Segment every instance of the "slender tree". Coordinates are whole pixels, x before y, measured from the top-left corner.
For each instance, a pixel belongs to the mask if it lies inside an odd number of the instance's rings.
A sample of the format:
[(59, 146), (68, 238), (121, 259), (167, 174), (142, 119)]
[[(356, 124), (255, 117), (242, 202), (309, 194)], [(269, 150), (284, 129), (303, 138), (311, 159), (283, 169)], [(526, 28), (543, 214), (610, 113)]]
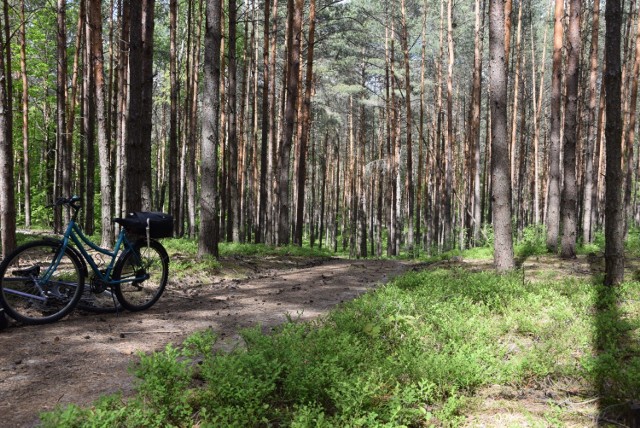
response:
[(473, 220), (473, 240), (475, 244), (479, 243), (482, 218), (481, 217), (481, 187), (480, 178), (481, 167), (480, 162), (481, 158), (480, 153), (480, 127), (481, 101), (482, 67), (483, 33), (482, 22), (484, 14), (484, 0), (481, 7), (480, 0), (475, 0), (475, 7), (476, 11), (475, 18), (474, 59), (474, 67), (472, 85), (469, 131), (469, 140), (468, 144), (473, 152)]
[(179, 89), (177, 47), (177, 28), (178, 0), (170, 0), (169, 13), (170, 45), (170, 108), (169, 131), (169, 211), (176, 222), (179, 218), (179, 200), (178, 147), (178, 95)]
[(141, 42), (142, 64), (141, 77), (142, 81), (141, 96), (141, 121), (139, 125), (141, 134), (140, 151), (137, 155), (140, 159), (139, 167), (140, 167), (139, 177), (141, 181), (137, 183), (140, 188), (141, 201), (139, 203), (142, 209), (148, 211), (153, 207), (152, 194), (151, 163), (153, 108), (153, 83), (154, 75), (153, 66), (154, 44), (155, 12), (155, 0), (142, 0), (141, 33)]
[(607, 0), (605, 14), (606, 25), (605, 36), (606, 66), (603, 81), (606, 93), (606, 125), (605, 129), (606, 149), (606, 178), (605, 233), (605, 285), (612, 286), (620, 284), (624, 278), (624, 224), (621, 187), (622, 181), (621, 161), (622, 157), (621, 85), (621, 39), (622, 9), (619, 0)]
[(570, 16), (568, 34), (568, 61), (566, 81), (566, 97), (563, 165), (564, 169), (564, 184), (562, 194), (561, 216), (562, 220), (562, 229), (561, 258), (575, 258), (577, 226), (577, 195), (576, 172), (576, 147), (578, 135), (578, 86), (580, 73), (579, 66), (581, 47), (580, 25), (581, 21), (581, 0), (571, 0)]
[(269, 107), (270, 77), (271, 72), (269, 58), (270, 39), (269, 35), (270, 13), (270, 0), (265, 0), (264, 9), (263, 40), (263, 81), (261, 123), (261, 140), (260, 163), (260, 184), (258, 214), (258, 225), (255, 238), (256, 243), (265, 243), (266, 216), (268, 192), (269, 184), (267, 180), (267, 172), (269, 145), (269, 123), (270, 111)]
[[(72, 147), (66, 137), (67, 87), (67, 52), (66, 15), (66, 0), (57, 0), (57, 69), (56, 92), (56, 131), (57, 153), (56, 175), (57, 179), (56, 192), (56, 197), (67, 197), (71, 196), (71, 153)], [(60, 210), (56, 210), (54, 221), (54, 228), (61, 232), (62, 224), (62, 218), (60, 215)], [(66, 221), (69, 214), (67, 210), (63, 210), (63, 215)]]
[(548, 194), (546, 223), (547, 229), (547, 249), (553, 253), (557, 252), (558, 244), (560, 214), (559, 210), (560, 206), (560, 140), (562, 123), (561, 118), (561, 91), (563, 32), (564, 0), (555, 0), (555, 8), (554, 44), (552, 79), (551, 110), (551, 140), (549, 156), (549, 171)]
[(507, 92), (506, 65), (504, 59), (504, 0), (490, 0), (489, 19), (489, 34), (490, 75), (489, 79), (491, 104), (491, 147), (492, 155), (491, 159), (493, 222), (495, 236), (494, 247), (494, 263), (497, 271), (505, 271), (513, 269), (515, 265), (513, 251), (511, 217), (511, 184), (509, 162), (509, 148), (507, 130)]
[(113, 226), (111, 217), (112, 201), (110, 148), (106, 124), (107, 118), (105, 99), (105, 92), (106, 88), (104, 76), (102, 37), (102, 22), (100, 2), (88, 1), (88, 9), (90, 28), (89, 41), (91, 49), (93, 74), (95, 90), (96, 115), (98, 126), (98, 150), (100, 165), (101, 216), (102, 230), (101, 241), (103, 246), (109, 246), (113, 239)]
[(126, 181), (123, 198), (127, 211), (140, 211), (143, 207), (143, 188), (145, 181), (145, 172), (150, 159), (145, 158), (146, 151), (144, 147), (143, 124), (144, 117), (143, 110), (143, 88), (145, 75), (143, 69), (144, 64), (143, 41), (143, 0), (129, 2), (129, 18), (130, 22), (129, 35), (129, 53), (128, 57), (129, 71), (127, 127), (127, 138), (124, 151), (126, 162), (123, 177)]
[(22, 0), (20, 4), (20, 58), (22, 85), (22, 118), (23, 166), (24, 207), (25, 219), (25, 226), (27, 229), (31, 227), (31, 185), (30, 170), (29, 147), (29, 87), (27, 71), (27, 65), (26, 44), (27, 46), (25, 23), (26, 19), (25, 14), (25, 0)]
[(454, 135), (453, 96), (453, 77), (454, 55), (453, 30), (453, 18), (452, 14), (453, 0), (448, 0), (447, 15), (448, 31), (447, 29), (448, 51), (447, 101), (447, 142), (445, 146), (446, 165), (445, 172), (444, 225), (443, 248), (445, 251), (451, 249), (453, 229), (453, 214), (452, 201), (454, 188), (453, 183), (454, 164), (453, 163), (453, 152), (455, 148)]
[(278, 207), (279, 211), (278, 224), (278, 245), (288, 245), (290, 241), (290, 219), (289, 182), (290, 156), (293, 142), (296, 111), (300, 68), (300, 53), (302, 30), (302, 18), (303, 0), (288, 0), (288, 13), (290, 17), (290, 26), (288, 30), (287, 41), (288, 54), (287, 61), (287, 75), (286, 100), (284, 118), (284, 130), (281, 144), (279, 148), (278, 163)]
[[(4, 36), (0, 29), (0, 48), (3, 52), (0, 55), (0, 243), (2, 247), (2, 257), (4, 257), (16, 247), (16, 218), (14, 180), (14, 169), (12, 139), (13, 132), (10, 126), (12, 112), (8, 104), (9, 92), (7, 87), (8, 83), (7, 75), (9, 74), (6, 68), (4, 47), (8, 40), (3, 40)], [(5, 6), (4, 12), (6, 18), (7, 9)], [(7, 20), (2, 23), (6, 26)]]
[(201, 185), (200, 214), (201, 222), (199, 231), (198, 252), (199, 256), (210, 255), (218, 258), (219, 233), (219, 200), (218, 177), (219, 159), (218, 161), (220, 112), (220, 62), (222, 33), (221, 28), (222, 11), (220, 2), (216, 0), (206, 0), (206, 21), (204, 63), (202, 120), (201, 159)]
[(302, 130), (299, 143), (299, 150), (297, 188), (298, 192), (297, 196), (296, 213), (296, 230), (294, 238), (294, 242), (298, 245), (302, 245), (304, 214), (305, 190), (307, 149), (311, 124), (311, 100), (313, 85), (313, 67), (315, 43), (316, 5), (316, 0), (310, 0), (308, 38), (307, 59), (304, 94), (302, 102)]
[(228, 72), (228, 133), (229, 163), (228, 174), (230, 203), (227, 209), (227, 216), (228, 232), (231, 234), (232, 242), (239, 242), (240, 214), (240, 200), (238, 184), (238, 157), (239, 149), (238, 144), (237, 115), (237, 71), (236, 50), (237, 8), (235, 0), (229, 0), (229, 23)]
[(402, 28), (401, 41), (404, 57), (405, 81), (406, 131), (406, 184), (408, 213), (407, 218), (408, 224), (407, 249), (410, 254), (413, 254), (414, 248), (414, 229), (415, 215), (414, 208), (415, 202), (413, 176), (412, 133), (413, 123), (411, 101), (411, 66), (410, 61), (408, 39), (408, 26), (406, 14), (405, 0), (401, 0)]
[(583, 243), (591, 243), (593, 236), (593, 226), (592, 222), (594, 205), (592, 195), (594, 191), (594, 151), (596, 142), (597, 120), (597, 99), (598, 93), (597, 88), (598, 66), (599, 66), (598, 55), (599, 23), (600, 16), (599, 1), (593, 2), (593, 15), (591, 31), (591, 39), (589, 61), (590, 66), (588, 95), (589, 93), (588, 114), (588, 127), (585, 148), (585, 160), (583, 206), (583, 222), (582, 226), (583, 238)]
[[(635, 184), (633, 179), (635, 131), (637, 121), (636, 114), (637, 108), (638, 82), (640, 71), (640, 25), (637, 25), (635, 59), (631, 79), (631, 85), (629, 99), (629, 121), (625, 135), (627, 152), (625, 184), (624, 189), (624, 200), (625, 212), (624, 216), (625, 222), (625, 233), (629, 232), (629, 223), (632, 219), (633, 211), (631, 198), (632, 188)], [(636, 17), (640, 18), (640, 9)]]

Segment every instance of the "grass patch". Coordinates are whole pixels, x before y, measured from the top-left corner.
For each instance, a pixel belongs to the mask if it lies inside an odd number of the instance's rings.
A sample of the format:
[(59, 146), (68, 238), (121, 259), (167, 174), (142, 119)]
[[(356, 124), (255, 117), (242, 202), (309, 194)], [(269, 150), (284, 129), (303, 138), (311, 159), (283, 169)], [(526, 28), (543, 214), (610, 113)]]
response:
[[(125, 402), (117, 396), (106, 397), (86, 409), (73, 405), (42, 415), (43, 426), (276, 426), (309, 427), (357, 426), (368, 427), (460, 425), (477, 412), (478, 392), (495, 384), (521, 391), (538, 384), (569, 379), (584, 388), (578, 395), (589, 397), (597, 394), (603, 403), (619, 403), (634, 397), (640, 387), (640, 321), (636, 315), (640, 309), (640, 283), (632, 282), (613, 290), (585, 281), (542, 282), (530, 284), (517, 274), (505, 276), (458, 269), (414, 272), (338, 308), (319, 321), (308, 323), (288, 322), (271, 335), (264, 335), (258, 327), (242, 331), (247, 348), (228, 353), (211, 351), (217, 337), (210, 331), (194, 334), (179, 347), (169, 346), (162, 352), (142, 356), (134, 371), (137, 377), (137, 396)], [(543, 412), (522, 411), (536, 425), (561, 425), (569, 421), (591, 422), (563, 404), (563, 399), (548, 398)]]

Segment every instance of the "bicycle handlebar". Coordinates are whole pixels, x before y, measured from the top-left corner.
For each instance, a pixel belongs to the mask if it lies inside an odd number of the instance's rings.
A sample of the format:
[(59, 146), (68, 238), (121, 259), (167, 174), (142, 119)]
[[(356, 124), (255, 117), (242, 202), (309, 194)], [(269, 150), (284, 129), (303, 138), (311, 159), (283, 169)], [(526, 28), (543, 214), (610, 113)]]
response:
[(56, 207), (64, 205), (68, 205), (74, 208), (78, 208), (80, 207), (78, 203), (82, 200), (79, 196), (74, 195), (69, 198), (65, 198), (61, 197), (56, 200), (53, 204), (46, 206), (50, 208)]

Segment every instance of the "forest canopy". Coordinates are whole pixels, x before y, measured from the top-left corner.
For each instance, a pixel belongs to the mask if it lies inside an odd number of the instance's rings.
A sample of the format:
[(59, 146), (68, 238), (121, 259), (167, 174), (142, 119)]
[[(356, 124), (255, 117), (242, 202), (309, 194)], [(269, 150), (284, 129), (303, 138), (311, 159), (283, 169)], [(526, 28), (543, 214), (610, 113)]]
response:
[[(199, 238), (200, 254), (217, 254), (218, 241), (307, 244), (347, 249), (352, 257), (430, 253), (495, 243), (496, 258), (506, 257), (506, 267), (512, 266), (512, 243), (531, 230), (545, 235), (548, 249), (565, 257), (575, 256), (575, 245), (591, 243), (605, 228), (606, 174), (612, 173), (609, 135), (619, 135), (620, 172), (608, 189), (620, 196), (618, 234), (624, 234), (640, 220), (636, 186), (639, 160), (635, 132), (640, 30), (637, 2), (608, 2), (606, 26), (604, 1), (438, 0), (228, 0), (220, 3), (213, 0), (3, 0), (2, 41), (2, 176), (0, 180), (3, 254), (15, 246), (15, 228), (52, 227), (59, 231), (67, 217), (44, 208), (57, 197), (78, 194), (85, 200), (81, 223), (88, 233), (99, 232), (105, 245), (114, 238), (113, 218), (135, 210), (164, 211), (174, 215), (176, 235)], [(619, 75), (619, 125), (605, 113), (614, 97), (604, 96), (608, 73)], [(606, 33), (617, 18), (618, 43)], [(615, 44), (619, 50), (618, 70), (614, 60)]]

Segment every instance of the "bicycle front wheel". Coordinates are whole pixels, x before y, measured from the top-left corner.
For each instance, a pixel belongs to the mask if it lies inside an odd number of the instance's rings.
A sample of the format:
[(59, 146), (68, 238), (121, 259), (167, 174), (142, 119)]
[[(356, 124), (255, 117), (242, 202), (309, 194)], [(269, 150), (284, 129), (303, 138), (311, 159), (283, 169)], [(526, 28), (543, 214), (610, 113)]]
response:
[(148, 246), (146, 240), (138, 240), (133, 244), (131, 249), (125, 252), (119, 259), (115, 266), (113, 276), (114, 280), (127, 281), (113, 287), (117, 298), (123, 307), (131, 311), (140, 311), (151, 307), (160, 297), (165, 289), (168, 278), (168, 256), (163, 246), (157, 241), (150, 241)]
[(16, 320), (25, 324), (42, 324), (57, 321), (73, 310), (81, 296), (84, 286), (84, 279), (80, 262), (71, 250), (67, 249), (61, 254), (62, 242), (45, 240), (28, 243), (19, 247), (6, 257), (0, 265), (0, 303), (4, 308), (7, 314)]

